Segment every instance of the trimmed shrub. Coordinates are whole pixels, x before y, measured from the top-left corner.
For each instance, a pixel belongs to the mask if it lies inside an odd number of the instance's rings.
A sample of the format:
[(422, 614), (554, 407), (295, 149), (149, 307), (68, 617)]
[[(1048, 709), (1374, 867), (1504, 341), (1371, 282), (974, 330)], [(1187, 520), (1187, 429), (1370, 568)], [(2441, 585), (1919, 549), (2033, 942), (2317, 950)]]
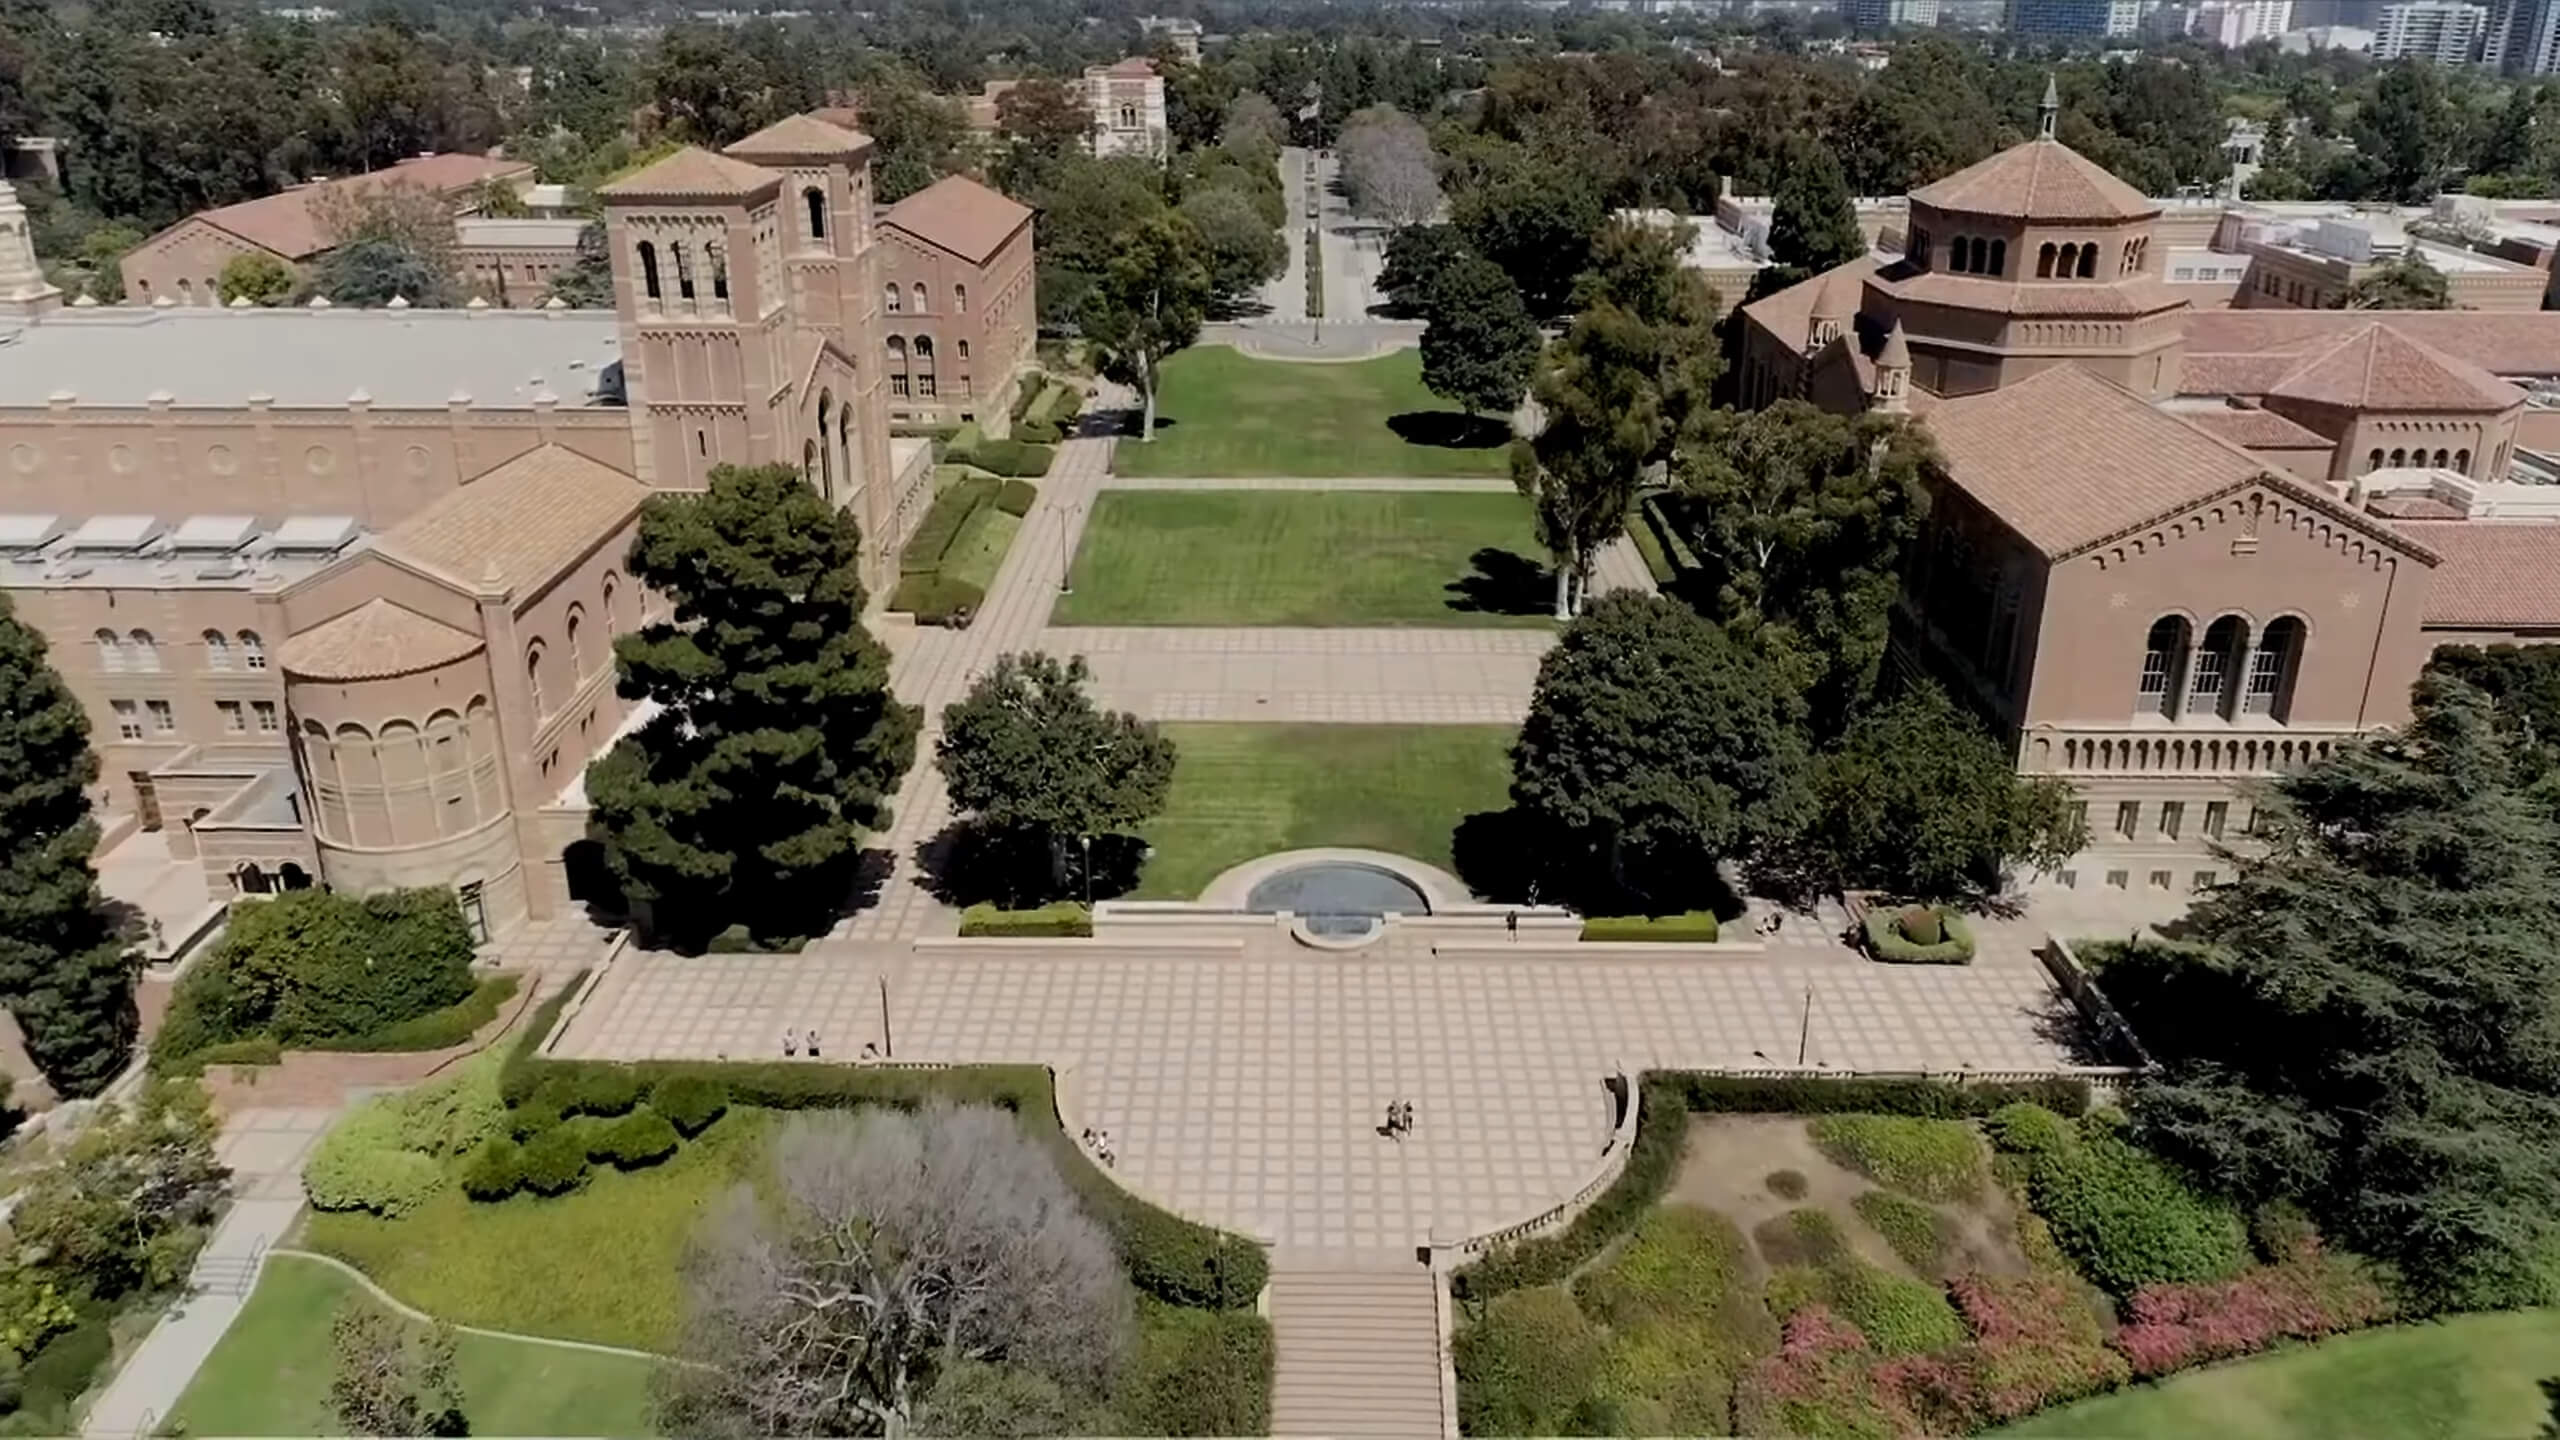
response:
[(1809, 1191), (1808, 1179), (1802, 1172), (1791, 1169), (1781, 1169), (1770, 1173), (1764, 1179), (1764, 1186), (1773, 1195), (1780, 1199), (1790, 1201), (1801, 1200)]
[(1014, 425), (1008, 438), (1014, 442), (1053, 446), (1061, 442), (1064, 437), (1061, 427), (1054, 423), (1044, 420), (1025, 420)]
[(222, 941), (180, 980), (153, 1048), (155, 1063), (184, 1070), (192, 1053), (224, 1042), (270, 1037), (287, 1047), (324, 1045), (373, 1034), (462, 1001), (472, 994), (473, 943), (451, 889), (416, 889), (353, 897), (323, 890), (303, 890), (233, 906)]
[(2048, 1270), (1999, 1278), (1974, 1272), (1956, 1278), (1949, 1287), (1959, 1311), (1975, 1337), (1970, 1359), (1974, 1405), (1983, 1422), (2003, 1421), (2115, 1388), (2130, 1378), (2124, 1358), (2106, 1346), (2099, 1315), (2075, 1294), (2070, 1281)]
[(1057, 901), (1034, 909), (1006, 910), (984, 901), (963, 910), (959, 932), (962, 937), (1089, 937), (1093, 932), (1090, 912), (1078, 902)]
[(150, 1066), (153, 1073), (164, 1076), (199, 1076), (209, 1067), (220, 1065), (270, 1066), (281, 1062), (283, 1048), (271, 1036), (259, 1036), (205, 1046), (183, 1054), (166, 1054), (155, 1045)]
[(2258, 1267), (2230, 1280), (2204, 1284), (2146, 1286), (2131, 1297), (2126, 1321), (2114, 1338), (2137, 1377), (2152, 1378), (2195, 1365), (2255, 1352), (2283, 1339), (2314, 1339), (2372, 1325), (2391, 1314), (2391, 1302), (2365, 1266), (2351, 1258), (2320, 1252), (2315, 1244), (2310, 1251), (2283, 1264)]
[(510, 1110), (508, 1114), (510, 1136), (520, 1142), (525, 1142), (559, 1125), (563, 1117), (556, 1105), (541, 1101), (534, 1101)]
[(725, 1113), (729, 1102), (726, 1088), (717, 1081), (700, 1075), (680, 1074), (658, 1081), (649, 1092), (649, 1107), (669, 1121), (680, 1135), (690, 1138), (699, 1134)]
[(1001, 512), (1018, 518), (1026, 515), (1036, 502), (1037, 488), (1027, 480), (1007, 479), (1001, 485), (994, 503)]
[(1901, 937), (1915, 945), (1926, 947), (1940, 944), (1945, 937), (1939, 914), (1925, 906), (1911, 906), (1903, 909), (1897, 917), (1896, 924)]
[(911, 614), (919, 624), (959, 629), (966, 628), (985, 599), (983, 589), (973, 583), (938, 573), (904, 575), (892, 593), (889, 609)]
[(1865, 912), (1862, 923), (1869, 950), (1874, 959), (1889, 963), (1922, 964), (1967, 964), (1974, 956), (1974, 943), (1970, 928), (1961, 913), (1950, 907), (1937, 907), (1933, 913), (1944, 934), (1938, 942), (1925, 944), (1909, 939), (1903, 928), (1908, 911), (1891, 912), (1871, 907)]
[(485, 1142), (471, 1154), (462, 1171), (460, 1182), (465, 1193), (474, 1200), (495, 1201), (513, 1194), (523, 1183), (523, 1150), (514, 1140), (497, 1136)]
[(2127, 1142), (2103, 1116), (2090, 1115), (2057, 1137), (2055, 1127), (2030, 1115), (2003, 1115), (1990, 1127), (1997, 1142), (2008, 1146), (2021, 1137), (2036, 1149), (2027, 1150), (2027, 1189), (2034, 1208), (2050, 1224), (2056, 1241), (2088, 1278), (2113, 1295), (2126, 1298), (2146, 1286), (2224, 1280), (2239, 1274), (2252, 1259), (2245, 1224), (2235, 1207), (2198, 1193), (2160, 1160)]
[(631, 1110), (639, 1102), (642, 1086), (628, 1070), (613, 1066), (600, 1066), (582, 1070), (572, 1077), (567, 1087), (568, 1101), (561, 1106), (563, 1114), (579, 1114), (603, 1117), (619, 1116)]
[(588, 1176), (589, 1160), (584, 1126), (563, 1124), (544, 1132), (524, 1147), (521, 1154), (521, 1174), (523, 1187), (541, 1195), (556, 1196), (577, 1188)]
[(432, 1196), (444, 1183), (444, 1173), (434, 1159), (402, 1146), (403, 1112), (395, 1097), (376, 1097), (357, 1106), (323, 1137), (305, 1164), (302, 1179), (311, 1205), (318, 1210), (367, 1210), (389, 1218), (405, 1214)]
[(497, 1057), (482, 1055), (443, 1077), (398, 1097), (400, 1116), (399, 1142), (402, 1147), (435, 1158), (465, 1154), (508, 1128), (507, 1110), (499, 1093)]
[(1817, 1117), (1808, 1124), (1809, 1135), (1828, 1158), (1880, 1184), (1926, 1200), (1959, 1201), (1979, 1196), (1985, 1175), (1985, 1151), (1973, 1129), (1966, 1122), (1898, 1116), (1846, 1114)]
[(644, 1105), (603, 1127), (589, 1141), (590, 1158), (604, 1160), (622, 1169), (638, 1168), (663, 1161), (675, 1152), (680, 1142), (677, 1131), (667, 1119)]
[(1894, 1191), (1879, 1189), (1862, 1192), (1851, 1201), (1853, 1210), (1884, 1239), (1898, 1257), (1923, 1275), (1942, 1276), (1947, 1261), (1954, 1255), (1960, 1236), (1954, 1223), (1930, 1205)]
[(1036, 370), (1027, 370), (1019, 377), (1017, 391), (1008, 413), (1011, 420), (1018, 422), (1027, 416), (1035, 403), (1043, 398), (1049, 382), (1046, 376)]
[(520, 985), (515, 975), (499, 975), (480, 981), (470, 995), (455, 1004), (354, 1037), (314, 1042), (309, 1049), (346, 1052), (401, 1053), (441, 1050), (465, 1044), (497, 1018), (501, 1009), (516, 993)]
[[(1855, 1255), (1824, 1214), (1821, 1232), (1799, 1224), (1798, 1239), (1807, 1242), (1808, 1259), (1782, 1265), (1771, 1273), (1764, 1292), (1768, 1309), (1784, 1321), (1808, 1309), (1828, 1308), (1856, 1327), (1878, 1353), (1892, 1355), (1925, 1353), (1958, 1344), (1966, 1337), (1961, 1321), (1938, 1287), (1891, 1273)], [(1797, 1211), (1798, 1217), (1821, 1212)]]
[(1139, 1329), (1138, 1341), (1112, 1397), (1115, 1416), (1127, 1433), (1161, 1435), (1267, 1435), (1273, 1346), (1270, 1323), (1248, 1309), (1213, 1310), (1157, 1308)]
[(1046, 475), (1055, 459), (1055, 444), (1014, 439), (984, 441), (972, 454), (969, 462), (998, 476), (1038, 478)]
[(1530, 1435), (1580, 1432), (1570, 1407), (1591, 1388), (1600, 1364), (1605, 1337), (1583, 1315), (1570, 1296), (1557, 1288), (1541, 1286), (1498, 1297), (1482, 1316), (1458, 1331), (1452, 1340), (1452, 1362), (1458, 1376), (1461, 1432), (1471, 1435)]
[(992, 476), (970, 476), (962, 478), (938, 494), (901, 553), (901, 575), (909, 576), (935, 573), (972, 516), (980, 509), (994, 502), (1000, 482)]
[(1621, 941), (1711, 943), (1718, 938), (1719, 924), (1711, 911), (1691, 911), (1673, 915), (1588, 917), (1584, 920), (1580, 938), (1585, 941)]

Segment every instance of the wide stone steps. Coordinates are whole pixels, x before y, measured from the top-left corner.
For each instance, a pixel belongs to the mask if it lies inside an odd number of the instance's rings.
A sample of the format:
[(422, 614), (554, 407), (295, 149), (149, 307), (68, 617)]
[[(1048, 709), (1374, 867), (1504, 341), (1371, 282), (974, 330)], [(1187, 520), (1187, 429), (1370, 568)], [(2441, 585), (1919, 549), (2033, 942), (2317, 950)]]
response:
[(1274, 1268), (1269, 1295), (1276, 1352), (1271, 1433), (1283, 1437), (1441, 1437), (1444, 1433), (1440, 1356), (1433, 1278), (1419, 1263), (1390, 1261), (1353, 1268)]

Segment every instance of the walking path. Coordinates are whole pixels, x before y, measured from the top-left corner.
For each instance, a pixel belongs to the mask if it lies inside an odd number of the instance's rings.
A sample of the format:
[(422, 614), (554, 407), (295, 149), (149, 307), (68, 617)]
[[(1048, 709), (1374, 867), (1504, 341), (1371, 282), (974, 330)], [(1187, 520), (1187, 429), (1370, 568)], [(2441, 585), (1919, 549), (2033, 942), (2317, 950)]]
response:
[(1276, 1255), (1271, 1271), (1270, 1314), (1276, 1348), (1270, 1433), (1278, 1436), (1379, 1437), (1437, 1437), (1454, 1432), (1455, 1416), (1444, 1416), (1434, 1277), (1409, 1255)]
[(1553, 628), (1050, 628), (1041, 631), (1040, 646), (1055, 654), (1084, 654), (1092, 665), (1099, 703), (1160, 720), (1442, 724), (1518, 724), (1524, 717), (1540, 660), (1554, 642)]

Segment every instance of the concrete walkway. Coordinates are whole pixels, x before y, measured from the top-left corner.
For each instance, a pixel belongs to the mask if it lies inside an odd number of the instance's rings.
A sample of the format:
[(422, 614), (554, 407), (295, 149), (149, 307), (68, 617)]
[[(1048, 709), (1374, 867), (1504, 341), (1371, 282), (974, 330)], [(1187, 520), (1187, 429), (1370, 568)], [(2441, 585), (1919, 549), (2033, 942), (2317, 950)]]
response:
[(1514, 493), (1516, 487), (1507, 479), (1488, 477), (1427, 477), (1405, 476), (1373, 477), (1139, 477), (1104, 475), (1099, 488), (1114, 490), (1299, 491), (1399, 491), (1441, 493)]
[(189, 1285), (191, 1293), (166, 1312), (91, 1407), (82, 1429), (83, 1436), (124, 1438), (147, 1435), (166, 1422), (181, 1395), (245, 1303), (264, 1259), (291, 1229), (303, 1206), (300, 1170), (306, 1153), (337, 1116), (329, 1109), (273, 1108), (238, 1111), (227, 1119), (216, 1154), (233, 1172), (233, 1201), (198, 1257)]

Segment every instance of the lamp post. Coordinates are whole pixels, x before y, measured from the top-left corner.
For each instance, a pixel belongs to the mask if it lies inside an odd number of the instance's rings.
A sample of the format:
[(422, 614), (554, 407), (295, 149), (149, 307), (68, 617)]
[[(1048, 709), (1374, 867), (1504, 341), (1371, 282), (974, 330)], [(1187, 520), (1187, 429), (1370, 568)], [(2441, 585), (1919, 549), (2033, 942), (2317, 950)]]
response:
[(1059, 510), (1059, 549), (1061, 572), (1059, 582), (1059, 594), (1072, 594), (1070, 532), (1072, 528), (1073, 506), (1061, 506)]
[(1088, 833), (1080, 835), (1083, 861), (1084, 904), (1089, 916), (1092, 907), (1091, 878), (1091, 849), (1093, 841), (1092, 835)]

